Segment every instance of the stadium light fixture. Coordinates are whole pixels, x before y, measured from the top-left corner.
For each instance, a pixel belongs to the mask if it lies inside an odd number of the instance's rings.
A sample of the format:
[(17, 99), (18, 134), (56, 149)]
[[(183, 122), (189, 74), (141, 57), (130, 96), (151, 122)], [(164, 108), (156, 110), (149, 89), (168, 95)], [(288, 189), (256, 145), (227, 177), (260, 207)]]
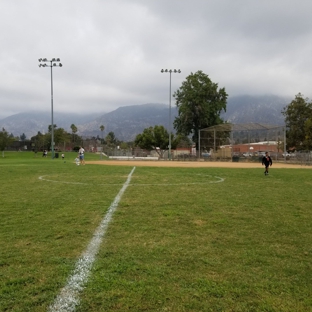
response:
[(174, 73), (181, 73), (181, 71), (179, 68), (178, 70), (174, 69), (173, 70), (171, 69), (161, 69), (161, 73), (168, 73), (170, 74), (169, 85), (169, 123), (168, 127), (169, 126), (168, 130), (169, 134), (169, 147), (168, 145), (169, 150), (169, 154), (168, 156), (170, 161), (171, 159), (171, 97), (172, 99), (171, 90), (171, 74)]
[(39, 58), (38, 60), (40, 64), (39, 63), (39, 67), (50, 67), (51, 69), (51, 149), (52, 159), (54, 159), (54, 129), (53, 110), (53, 81), (52, 68), (55, 67), (60, 67), (64, 66), (60, 63), (60, 59), (58, 58), (53, 58), (50, 60), (49, 60), (46, 58)]

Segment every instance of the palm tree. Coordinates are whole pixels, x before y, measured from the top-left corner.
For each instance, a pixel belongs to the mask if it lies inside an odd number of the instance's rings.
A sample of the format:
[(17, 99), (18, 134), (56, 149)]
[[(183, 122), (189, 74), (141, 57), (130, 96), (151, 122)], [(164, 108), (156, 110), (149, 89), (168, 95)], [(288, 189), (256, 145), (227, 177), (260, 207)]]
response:
[(105, 127), (106, 126), (102, 125), (101, 124), (100, 129), (102, 133), (102, 144), (103, 142), (103, 132), (105, 128)]
[(76, 124), (71, 124), (70, 128), (71, 128), (73, 136), (73, 144), (75, 140), (75, 135), (78, 130), (78, 128), (74, 125)]

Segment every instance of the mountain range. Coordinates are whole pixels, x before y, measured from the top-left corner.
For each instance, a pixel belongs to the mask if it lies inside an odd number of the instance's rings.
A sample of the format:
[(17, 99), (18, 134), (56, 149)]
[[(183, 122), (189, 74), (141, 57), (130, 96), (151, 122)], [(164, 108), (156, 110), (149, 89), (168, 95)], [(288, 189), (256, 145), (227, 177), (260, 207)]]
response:
[[(54, 122), (57, 126), (65, 129), (66, 131), (71, 132), (70, 125), (75, 124), (78, 129), (77, 134), (86, 137), (101, 135), (100, 126), (105, 125), (104, 137), (110, 132), (114, 132), (116, 138), (123, 141), (130, 141), (134, 140), (136, 135), (143, 132), (144, 129), (151, 126), (162, 125), (167, 129), (169, 122), (169, 109), (167, 104), (158, 104), (152, 103), (120, 107), (113, 111), (101, 114), (101, 113), (82, 115), (70, 113), (66, 113), (54, 112), (53, 117)], [(291, 99), (273, 95), (257, 96), (242, 95), (229, 98), (227, 104), (227, 110), (220, 115), (226, 121), (233, 123), (261, 123), (279, 125), (284, 125), (284, 117), (281, 112), (291, 101)], [(40, 132), (44, 133), (48, 131), (48, 127), (51, 123), (51, 114), (48, 112), (38, 112), (32, 111), (13, 115), (0, 120), (0, 127), (11, 133), (15, 136), (19, 136), (24, 133), (28, 139)], [(171, 109), (171, 122), (178, 114), (177, 109), (174, 105)]]

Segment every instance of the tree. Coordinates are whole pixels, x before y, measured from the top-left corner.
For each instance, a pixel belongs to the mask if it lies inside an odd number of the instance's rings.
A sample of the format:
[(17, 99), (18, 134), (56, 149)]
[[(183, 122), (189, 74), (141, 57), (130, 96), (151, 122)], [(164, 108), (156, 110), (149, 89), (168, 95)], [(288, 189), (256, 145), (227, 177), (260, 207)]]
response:
[(182, 84), (182, 85), (174, 94), (176, 101), (176, 105), (178, 108), (178, 117), (175, 118), (174, 123), (174, 127), (178, 134), (188, 135), (192, 134), (192, 140), (198, 145), (198, 130), (223, 123), (223, 120), (219, 117), (222, 110), (226, 111), (227, 94), (224, 88), (218, 89), (218, 84), (212, 82), (208, 76), (201, 71), (197, 71), (195, 74), (191, 73)]
[(42, 150), (47, 149), (48, 143), (48, 136), (50, 135), (42, 134), (39, 130), (37, 134), (30, 139), (34, 144), (36, 150)]
[(75, 125), (76, 124), (71, 124), (70, 129), (71, 127), (72, 133), (72, 138), (73, 144), (75, 141), (75, 134), (77, 133), (78, 129)]
[[(57, 126), (58, 125), (54, 124), (54, 145), (59, 145), (60, 143), (64, 143), (64, 147), (65, 147), (65, 143), (70, 142), (70, 133), (69, 133), (62, 128), (57, 128)], [(44, 142), (45, 142), (47, 146), (52, 146), (52, 145), (51, 141), (52, 137), (51, 138), (52, 128), (50, 124), (48, 127), (48, 134), (44, 135)], [(40, 138), (39, 133), (38, 131), (38, 138)]]
[(103, 141), (102, 143), (103, 139), (103, 134), (105, 127), (106, 126), (102, 125), (101, 124), (100, 129), (102, 133), (101, 143), (103, 144)]
[(22, 135), (20, 135), (21, 142), (22, 140), (23, 142), (26, 140), (26, 136), (24, 132)]
[[(46, 143), (47, 141), (47, 145), (50, 149), (52, 146), (52, 125), (48, 125), (48, 133), (45, 135)], [(55, 123), (53, 126), (53, 134), (55, 134), (55, 130), (57, 127), (57, 126)], [(54, 140), (53, 144), (55, 145), (55, 137)]]
[(171, 144), (174, 146), (184, 148), (190, 148), (192, 147), (192, 143), (189, 137), (188, 137), (184, 135), (179, 134), (174, 138), (174, 142)]
[(306, 120), (304, 127), (305, 133), (305, 137), (304, 146), (306, 146), (306, 149), (311, 150), (312, 148), (312, 117)]
[(286, 106), (282, 112), (285, 117), (287, 145), (287, 149), (293, 147), (297, 150), (303, 150), (311, 148), (312, 143), (312, 139), (309, 134), (310, 122), (312, 115), (312, 104), (308, 102), (310, 100), (307, 98), (304, 99), (302, 94), (300, 93), (296, 95), (294, 100), (287, 106)]
[(66, 143), (70, 141), (70, 134), (66, 132), (63, 128), (58, 128), (54, 130), (54, 137), (55, 145), (57, 145), (63, 142)]
[[(49, 125), (48, 128), (48, 132), (51, 133), (52, 131), (52, 125)], [(53, 125), (54, 129), (54, 131), (57, 127), (57, 125), (56, 124)]]
[(127, 143), (125, 142), (121, 142), (120, 145), (120, 149), (125, 150), (127, 150), (129, 147)]
[(118, 144), (118, 140), (115, 135), (114, 132), (110, 131), (112, 132), (109, 132), (107, 136), (106, 135), (105, 140), (108, 146), (116, 146)]
[(2, 151), (2, 157), (4, 157), (4, 151), (7, 146), (14, 141), (14, 137), (11, 137), (8, 133), (3, 127), (1, 132), (0, 130), (0, 151)]
[[(155, 126), (144, 129), (142, 134), (138, 134), (136, 137), (134, 142), (136, 146), (138, 146), (143, 149), (150, 150), (156, 150), (160, 157), (163, 157), (163, 154), (165, 150), (167, 150), (169, 142), (169, 134), (166, 129), (162, 126), (157, 125)], [(175, 148), (178, 142), (174, 139), (173, 134), (172, 136), (172, 147)]]

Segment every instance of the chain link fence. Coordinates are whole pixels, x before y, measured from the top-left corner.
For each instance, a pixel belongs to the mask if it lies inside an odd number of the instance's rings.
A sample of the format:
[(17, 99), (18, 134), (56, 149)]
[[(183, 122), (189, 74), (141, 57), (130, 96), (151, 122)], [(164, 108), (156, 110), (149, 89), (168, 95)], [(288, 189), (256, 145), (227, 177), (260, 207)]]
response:
[[(264, 155), (264, 151), (254, 151), (252, 154), (248, 153), (234, 152), (229, 148), (219, 148), (217, 152), (209, 151), (211, 152), (203, 151), (200, 152), (191, 148), (183, 150), (172, 150), (171, 157), (169, 157), (169, 151), (167, 150), (158, 151), (154, 150), (150, 151), (138, 148), (121, 149), (116, 147), (114, 148), (102, 147), (100, 154), (111, 158), (120, 159), (125, 159), (158, 160), (167, 161), (165, 160), (180, 161), (210, 161), (233, 162), (261, 162)], [(288, 153), (272, 151), (269, 151), (270, 156), (274, 162), (282, 162), (305, 165), (307, 166), (312, 165), (312, 151), (308, 151), (293, 153)]]

